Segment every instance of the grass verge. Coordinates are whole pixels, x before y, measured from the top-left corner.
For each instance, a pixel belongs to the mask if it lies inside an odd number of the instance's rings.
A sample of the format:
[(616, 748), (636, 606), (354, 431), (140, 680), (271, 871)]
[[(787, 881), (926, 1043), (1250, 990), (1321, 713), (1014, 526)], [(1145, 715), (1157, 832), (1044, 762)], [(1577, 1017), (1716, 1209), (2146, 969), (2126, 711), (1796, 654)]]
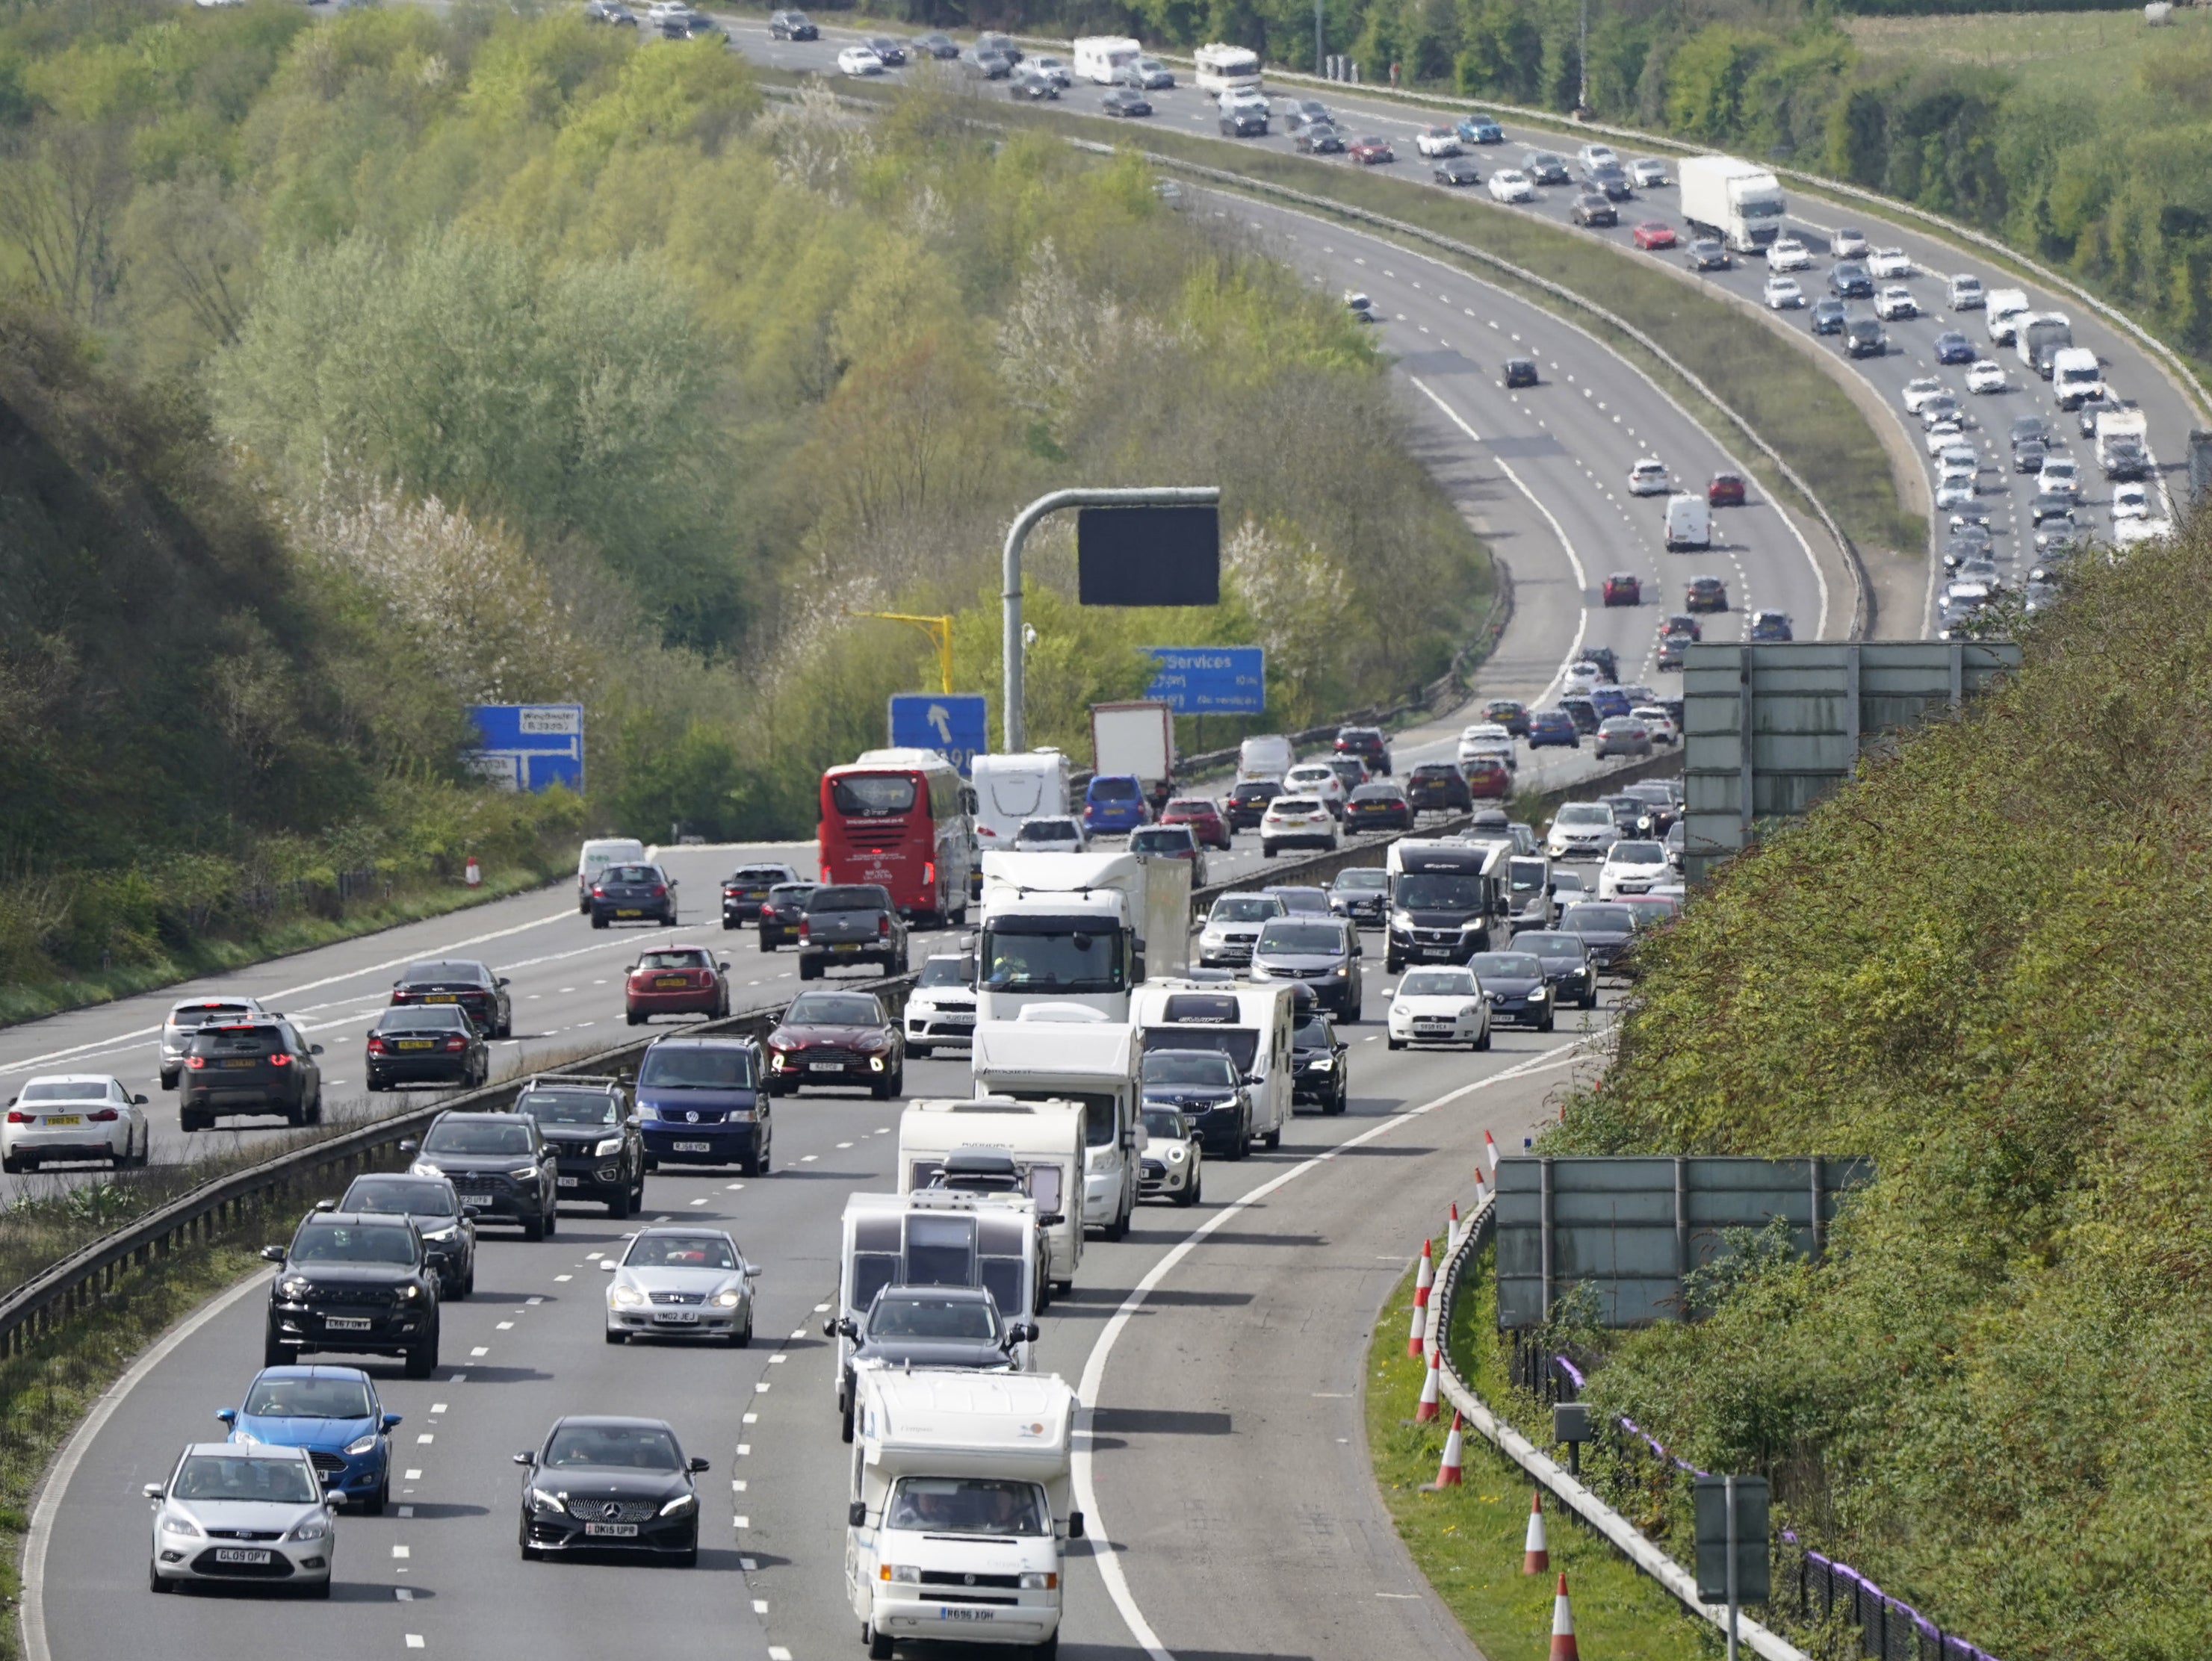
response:
[[(1548, 1654), (1555, 1579), (1522, 1574), (1522, 1549), (1532, 1484), (1513, 1463), (1471, 1431), (1466, 1434), (1462, 1486), (1434, 1494), (1419, 1490), (1436, 1477), (1449, 1415), (1431, 1426), (1411, 1423), (1425, 1365), (1405, 1355), (1405, 1338), (1413, 1300), (1413, 1276), (1408, 1273), (1377, 1318), (1365, 1379), (1364, 1412), (1369, 1450), (1381, 1495), (1417, 1565), (1489, 1661), (1543, 1661)], [(1682, 1611), (1672, 1597), (1619, 1556), (1608, 1543), (1547, 1507), (1551, 1564), (1567, 1574), (1580, 1647), (1613, 1661), (1697, 1661), (1722, 1652), (1717, 1633)], [(1474, 1299), (1463, 1299), (1462, 1317), (1471, 1317)]]

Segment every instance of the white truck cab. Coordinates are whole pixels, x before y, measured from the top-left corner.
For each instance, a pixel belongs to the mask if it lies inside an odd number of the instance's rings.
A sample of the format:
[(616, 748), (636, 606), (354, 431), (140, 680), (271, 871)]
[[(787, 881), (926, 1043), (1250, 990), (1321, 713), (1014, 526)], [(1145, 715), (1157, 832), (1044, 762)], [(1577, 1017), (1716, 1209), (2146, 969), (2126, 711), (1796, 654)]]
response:
[(1132, 1000), (1131, 1026), (1139, 1030), (1143, 1050), (1217, 1050), (1228, 1054), (1244, 1080), (1250, 1115), (1244, 1142), (1230, 1149), (1226, 1157), (1241, 1160), (1252, 1140), (1270, 1149), (1279, 1147), (1283, 1126), (1292, 1117), (1294, 994), (1289, 984), (1206, 983), (1166, 979), (1139, 987)]
[(1186, 860), (1120, 852), (992, 852), (984, 854), (977, 1010), (979, 1020), (1012, 1020), (1027, 1003), (1048, 1002), (1086, 1003), (1111, 1021), (1127, 1021), (1130, 987), (1148, 976), (1180, 973), (1188, 964), (1191, 864)]
[(1036, 1223), (1043, 1241), (1044, 1276), (1050, 1287), (1069, 1288), (1083, 1255), (1086, 1106), (1080, 1100), (1015, 1098), (980, 1090), (975, 1099), (918, 1099), (908, 1104), (898, 1131), (898, 1187), (902, 1195), (930, 1189), (950, 1155), (966, 1149), (990, 1149), (1011, 1157), (1035, 1206)]

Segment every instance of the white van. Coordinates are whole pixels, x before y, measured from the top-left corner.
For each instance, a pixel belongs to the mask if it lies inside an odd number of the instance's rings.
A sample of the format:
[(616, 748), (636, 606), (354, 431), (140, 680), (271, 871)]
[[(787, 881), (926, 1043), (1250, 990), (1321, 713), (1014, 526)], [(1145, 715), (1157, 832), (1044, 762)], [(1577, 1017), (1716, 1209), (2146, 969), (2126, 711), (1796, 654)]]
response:
[(1084, 1108), (1082, 1222), (1112, 1240), (1124, 1237), (1138, 1203), (1143, 1136), (1139, 1043), (1132, 1026), (1103, 1021), (1091, 1006), (1044, 1003), (1024, 1006), (1013, 1021), (980, 1021), (972, 1044), (974, 1089), (977, 1097), (1079, 1103)]
[(1021, 825), (1029, 819), (1070, 815), (1069, 759), (1056, 749), (1045, 748), (1020, 753), (977, 755), (971, 760), (971, 785), (977, 801), (973, 821), (978, 850), (1011, 849)]
[[(1144, 1050), (1208, 1049), (1222, 1051), (1232, 1059), (1248, 1086), (1250, 1112), (1248, 1137), (1270, 1150), (1279, 1146), (1283, 1126), (1292, 1117), (1294, 994), (1289, 984), (1227, 984), (1170, 980), (1141, 984), (1133, 992), (1131, 1025), (1139, 1030)], [(1240, 1160), (1246, 1149), (1239, 1146), (1227, 1155)]]
[(1281, 781), (1296, 761), (1296, 753), (1291, 739), (1281, 735), (1261, 735), (1246, 738), (1240, 745), (1237, 779)]
[(1135, 64), (1142, 52), (1139, 41), (1128, 37), (1085, 37), (1073, 40), (1073, 73), (1075, 77), (1103, 85), (1115, 85), (1119, 70)]
[(615, 864), (647, 863), (647, 855), (643, 845), (635, 839), (590, 839), (582, 844), (577, 868), (577, 888), (580, 912), (589, 912), (591, 888), (608, 867)]
[(1984, 305), (1987, 336), (1994, 344), (2011, 344), (2015, 339), (2017, 319), (2030, 311), (2029, 301), (2024, 291), (2017, 288), (1993, 289), (1986, 294)]
[(1671, 495), (1666, 502), (1663, 524), (1664, 544), (1668, 551), (1705, 550), (1711, 547), (1711, 510), (1706, 496), (1685, 493)]
[(860, 1390), (844, 1573), (850, 1605), (871, 1656), (890, 1656), (896, 1642), (928, 1640), (1027, 1646), (1033, 1655), (1056, 1650), (1061, 1616), (1067, 1542), (1084, 1537), (1084, 1518), (1072, 1508), (1071, 1472), (1075, 1396), (1057, 1375), (1010, 1375), (921, 1368), (869, 1373)]
[(1085, 1106), (1081, 1101), (1021, 1100), (1002, 1095), (913, 1100), (903, 1112), (899, 1127), (898, 1188), (902, 1195), (929, 1189), (949, 1155), (963, 1149), (987, 1149), (1005, 1153), (1012, 1160), (1036, 1209), (1037, 1227), (1043, 1239), (1047, 1282), (1062, 1291), (1072, 1286), (1084, 1249), (1084, 1219), (1079, 1195), (1084, 1185)]
[(2053, 391), (2061, 409), (2075, 410), (2085, 402), (2103, 397), (2106, 391), (2099, 361), (2094, 349), (2069, 345), (2060, 349), (2051, 355), (2051, 378)]
[(1258, 89), (1261, 84), (1261, 65), (1258, 55), (1249, 49), (1217, 43), (1200, 45), (1194, 53), (1194, 82), (1200, 89), (1218, 94), (1247, 88)]

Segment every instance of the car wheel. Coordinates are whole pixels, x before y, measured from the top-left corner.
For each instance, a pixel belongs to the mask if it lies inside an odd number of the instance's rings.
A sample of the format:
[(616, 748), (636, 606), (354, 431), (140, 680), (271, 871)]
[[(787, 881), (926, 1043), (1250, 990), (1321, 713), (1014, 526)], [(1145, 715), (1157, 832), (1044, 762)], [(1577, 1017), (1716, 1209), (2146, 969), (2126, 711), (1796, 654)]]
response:
[(1277, 857), (1278, 850), (1273, 843), (1263, 841), (1261, 850), (1264, 858), (1273, 859)]
[(866, 1645), (870, 1661), (890, 1661), (893, 1655), (893, 1640), (887, 1635), (876, 1631), (868, 1624), (864, 1622), (862, 1629), (863, 1640)]
[(627, 1336), (624, 1332), (610, 1328), (605, 1331), (605, 1343), (610, 1345), (620, 1346), (626, 1343)]
[(1486, 1052), (1492, 1049), (1492, 1033), (1490, 1027), (1486, 1024), (1480, 1037), (1473, 1044), (1472, 1048), (1478, 1052)]
[(591, 918), (591, 926), (595, 930), (605, 930), (609, 926), (607, 918), (602, 915), (595, 913)]
[(1585, 1010), (1594, 1009), (1597, 1003), (1597, 992), (1594, 986), (1580, 1001), (1579, 1007)]
[(166, 1580), (160, 1575), (153, 1561), (149, 1555), (148, 1581), (149, 1591), (155, 1594), (170, 1594), (175, 1591), (175, 1583)]
[(557, 1233), (559, 1219), (556, 1203), (555, 1206), (548, 1208), (544, 1219), (542, 1238), (552, 1239)]
[(799, 968), (799, 977), (802, 981), (811, 980), (818, 978), (821, 969), (820, 962), (802, 956)]
[(933, 1054), (933, 1046), (930, 1044), (909, 1040), (908, 1046), (908, 1054), (912, 1057), (926, 1058)]
[(1556, 1030), (1556, 1017), (1554, 1014), (1548, 1013), (1538, 1030), (1549, 1034)]
[(473, 1294), (475, 1276), (475, 1267), (472, 1257), (469, 1268), (461, 1284), (459, 1296), (465, 1299)]
[(295, 1128), (304, 1126), (307, 1121), (306, 1103), (302, 1102), (288, 1106), (284, 1111), (284, 1117), (289, 1125)]
[(854, 1409), (853, 1391), (848, 1387), (845, 1393), (842, 1409), (841, 1440), (848, 1445), (854, 1440)]
[(755, 1176), (763, 1176), (770, 1173), (772, 1167), (772, 1142), (757, 1149), (750, 1162), (749, 1174)]
[(15, 1155), (0, 1155), (0, 1172), (10, 1175), (21, 1174), (24, 1169), (22, 1162)]
[(890, 1100), (892, 1094), (893, 1079), (888, 1076), (872, 1082), (870, 1088), (871, 1097), (878, 1100)]
[(733, 921), (726, 915), (722, 921), (722, 928), (726, 931), (737, 929), (740, 924)]
[(634, 1009), (626, 1010), (626, 1024), (634, 1027), (642, 1024), (644, 1018), (641, 1014)]
[(1405, 1047), (1405, 1041), (1395, 1036), (1390, 1036), (1387, 1041), (1389, 1049), (1392, 1051), (1402, 1051)]
[(410, 1349), (406, 1354), (404, 1369), (406, 1377), (414, 1379), (428, 1379), (437, 1367), (439, 1358), (438, 1332), (434, 1327), (427, 1341)]
[(1279, 1126), (1267, 1133), (1261, 1140), (1262, 1147), (1270, 1151), (1279, 1149), (1281, 1143), (1281, 1131)]
[(605, 1202), (608, 1214), (611, 1218), (617, 1220), (625, 1219), (630, 1215), (632, 1208), (632, 1193), (629, 1185), (624, 1185), (614, 1197)]
[(532, 1217), (522, 1220), (523, 1236), (526, 1241), (535, 1242), (544, 1240), (546, 1232), (543, 1217)]
[(362, 1510), (364, 1514), (376, 1516), (383, 1514), (389, 1500), (389, 1475), (387, 1470), (376, 1492), (362, 1502)]
[(754, 1333), (752, 1313), (749, 1306), (744, 1325), (742, 1329), (733, 1331), (731, 1340), (732, 1347), (743, 1349), (750, 1346)]
[(758, 949), (763, 954), (771, 954), (778, 949), (777, 943), (773, 940), (763, 931), (759, 937)]

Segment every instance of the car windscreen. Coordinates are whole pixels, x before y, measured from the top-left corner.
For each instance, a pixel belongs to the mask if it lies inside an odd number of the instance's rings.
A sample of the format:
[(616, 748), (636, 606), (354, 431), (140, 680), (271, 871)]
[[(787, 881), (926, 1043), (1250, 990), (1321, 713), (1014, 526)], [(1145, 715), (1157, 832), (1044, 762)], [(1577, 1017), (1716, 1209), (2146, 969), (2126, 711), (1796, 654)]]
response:
[(1147, 1137), (1176, 1141), (1185, 1140), (1190, 1133), (1187, 1121), (1176, 1111), (1147, 1106), (1141, 1114)]
[(1231, 894), (1224, 896), (1217, 901), (1211, 915), (1211, 920), (1217, 922), (1258, 922), (1282, 915), (1285, 907), (1274, 897), (1265, 895)]
[(883, 1024), (883, 1017), (872, 997), (831, 994), (811, 994), (796, 999), (785, 1015), (785, 1026), (874, 1027)]
[(993, 1343), (1000, 1337), (995, 1305), (988, 1298), (951, 1298), (901, 1294), (880, 1298), (870, 1313), (866, 1328), (869, 1338), (896, 1337)]
[(1121, 777), (1109, 777), (1094, 779), (1089, 787), (1088, 800), (1124, 801), (1137, 799), (1140, 793), (1136, 779)]
[(442, 1123), (433, 1127), (422, 1146), (424, 1155), (494, 1155), (530, 1156), (532, 1150), (531, 1133), (526, 1125), (471, 1121), (458, 1123)]
[(1358, 787), (1353, 792), (1351, 799), (1355, 803), (1379, 802), (1391, 803), (1401, 802), (1403, 798), (1398, 786), (1388, 785), (1370, 785)]
[(1293, 1042), (1296, 1046), (1310, 1048), (1327, 1048), (1332, 1044), (1333, 1032), (1326, 1018), (1316, 1015), (1310, 1015), (1299, 1021), (1294, 1031)]
[(524, 1094), (516, 1101), (516, 1111), (544, 1125), (601, 1125), (613, 1124), (619, 1116), (617, 1099), (606, 1092), (534, 1090)]
[(754, 1083), (754, 1053), (750, 1048), (737, 1045), (658, 1045), (647, 1052), (638, 1076), (640, 1088), (747, 1088)]
[(245, 1004), (223, 1004), (216, 1006), (197, 1005), (172, 1010), (167, 1018), (167, 1025), (179, 1031), (196, 1028), (212, 1020), (226, 1020), (253, 1012)]
[(888, 911), (890, 906), (888, 892), (878, 884), (817, 887), (806, 899), (805, 908), (811, 915), (844, 912)]
[(752, 866), (740, 869), (726, 880), (726, 885), (764, 888), (789, 882), (791, 878), (787, 868), (778, 866)]
[(1634, 927), (1634, 914), (1625, 906), (1609, 903), (1584, 903), (1571, 906), (1562, 918), (1562, 926), (1572, 931), (1601, 933), (1625, 933)]
[(1541, 963), (1534, 955), (1524, 953), (1477, 953), (1467, 965), (1479, 979), (1531, 979), (1541, 978)]
[(1533, 893), (1544, 889), (1549, 880), (1548, 867), (1545, 861), (1535, 859), (1516, 859), (1509, 862), (1510, 891), (1516, 894)]
[(922, 967), (917, 983), (919, 987), (943, 987), (964, 986), (967, 982), (967, 971), (963, 959), (951, 955), (929, 959)]
[(289, 1256), (293, 1262), (352, 1263), (407, 1266), (416, 1261), (416, 1247), (411, 1230), (390, 1225), (329, 1222), (312, 1222), (303, 1226), (293, 1241)]
[(993, 1478), (908, 1477), (898, 1480), (884, 1507), (883, 1526), (887, 1529), (925, 1531), (938, 1535), (978, 1535), (990, 1537), (1044, 1537), (1052, 1531), (1050, 1516), (1041, 1488), (1030, 1482)]
[(917, 797), (920, 782), (912, 776), (895, 774), (841, 775), (831, 782), (831, 794), (834, 808), (839, 815), (858, 817), (884, 817), (902, 815), (914, 809)]
[(1664, 847), (1659, 843), (1650, 841), (1617, 842), (1608, 856), (1608, 863), (1619, 864), (1655, 865), (1665, 863)]
[(654, 1426), (564, 1424), (550, 1439), (542, 1461), (545, 1466), (556, 1468), (600, 1467), (672, 1472), (684, 1469), (684, 1462), (671, 1433)]
[(320, 1485), (304, 1458), (195, 1454), (183, 1459), (168, 1490), (168, 1497), (175, 1500), (308, 1505), (320, 1499)]
[(636, 967), (642, 970), (684, 970), (713, 968), (713, 961), (706, 951), (696, 949), (678, 949), (644, 952), (640, 958)]
[(1302, 913), (1327, 916), (1329, 909), (1325, 891), (1318, 888), (1284, 888), (1268, 891), (1279, 900), (1285, 912), (1294, 914)]
[(1481, 909), (1481, 882), (1479, 877), (1438, 873), (1412, 873), (1400, 876), (1396, 897), (1399, 905), (1413, 909), (1474, 912)]
[(625, 1266), (660, 1268), (732, 1270), (738, 1266), (738, 1258), (728, 1238), (711, 1234), (674, 1235), (647, 1234), (635, 1238), (623, 1261)]
[(361, 1379), (335, 1377), (311, 1376), (260, 1378), (250, 1388), (242, 1410), (250, 1416), (357, 1420), (368, 1418), (372, 1411), (368, 1385)]
[(1160, 827), (1139, 830), (1130, 837), (1128, 846), (1131, 852), (1170, 854), (1188, 854), (1193, 846), (1191, 834), (1182, 827)]
[(1332, 883), (1332, 891), (1340, 893), (1372, 893), (1385, 890), (1388, 886), (1388, 872), (1381, 868), (1367, 867), (1351, 870), (1340, 873)]
[(1473, 974), (1462, 970), (1429, 970), (1409, 973), (1404, 977), (1398, 989), (1398, 995), (1407, 997), (1434, 997), (1473, 996), (1477, 991)]
[(1256, 951), (1297, 954), (1340, 954), (1346, 949), (1342, 930), (1335, 925), (1280, 919), (1268, 923), (1262, 930), (1255, 948)]
[(473, 985), (484, 984), (486, 975), (481, 966), (473, 962), (437, 961), (410, 964), (400, 977), (404, 985), (462, 983)]
[(639, 864), (611, 865), (604, 873), (601, 879), (602, 886), (640, 885), (660, 883), (664, 879), (661, 873), (653, 866)]
[(458, 1202), (449, 1185), (441, 1181), (426, 1179), (356, 1181), (346, 1192), (337, 1209), (344, 1212), (437, 1216), (457, 1215)]
[(438, 1005), (411, 1005), (389, 1009), (380, 1015), (373, 1030), (379, 1033), (438, 1031), (444, 1032), (468, 1029), (473, 1025), (465, 1010), (456, 1004)]
[(19, 1099), (25, 1102), (46, 1102), (106, 1100), (109, 1093), (108, 1082), (105, 1080), (34, 1082), (25, 1086)]
[(1557, 822), (1563, 825), (1582, 825), (1610, 826), (1614, 822), (1611, 810), (1601, 803), (1568, 803), (1559, 810)]
[(1142, 1064), (1142, 1082), (1148, 1086), (1186, 1086), (1212, 1088), (1232, 1088), (1240, 1081), (1230, 1056), (1216, 1052), (1170, 1051), (1146, 1052)]

